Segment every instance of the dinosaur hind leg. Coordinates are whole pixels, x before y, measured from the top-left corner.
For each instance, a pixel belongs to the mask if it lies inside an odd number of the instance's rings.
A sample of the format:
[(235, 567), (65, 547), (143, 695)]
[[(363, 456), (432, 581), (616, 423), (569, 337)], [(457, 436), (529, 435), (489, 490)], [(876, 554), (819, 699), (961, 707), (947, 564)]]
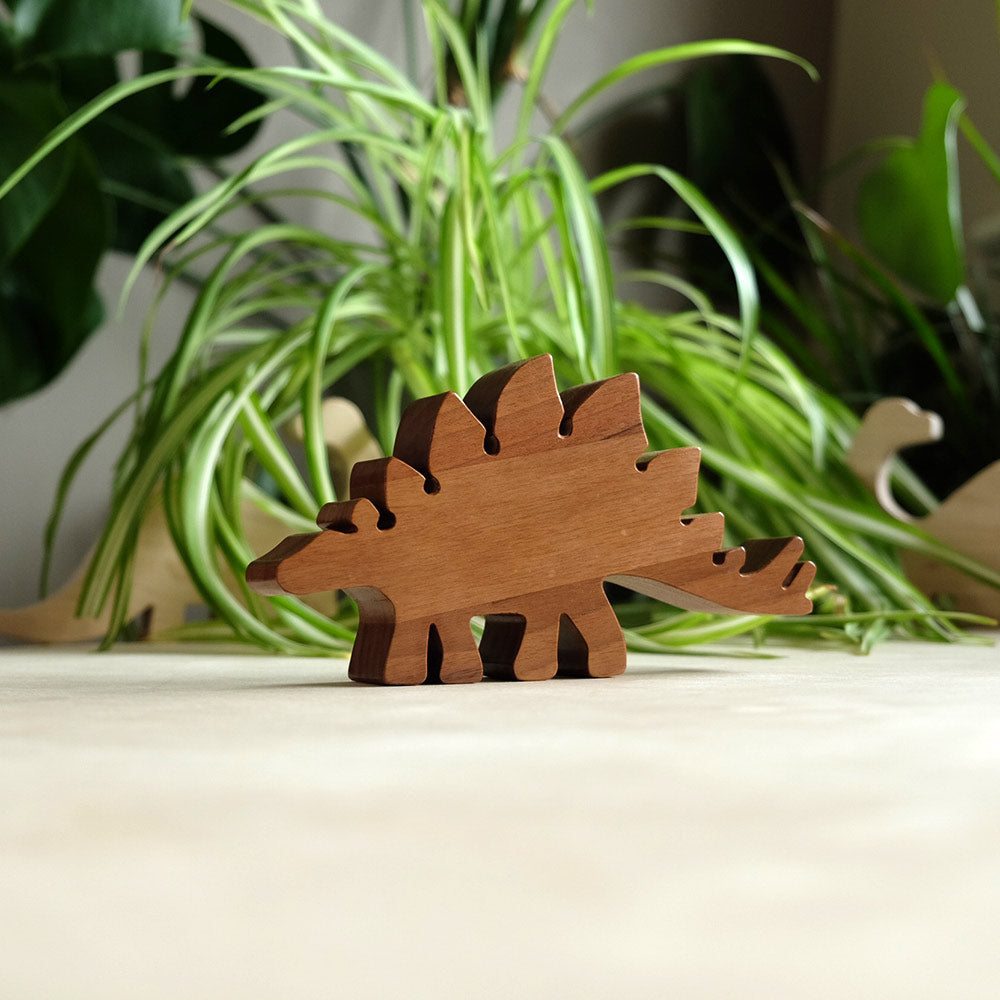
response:
[(623, 673), (626, 667), (626, 649), (620, 624), (599, 582), (595, 591), (588, 594), (589, 600), (575, 603), (571, 614), (563, 614), (559, 633), (558, 654), (558, 671), (560, 675), (569, 676), (609, 677)]
[(480, 681), (483, 676), (483, 664), (472, 633), (470, 621), (460, 614), (437, 620), (429, 626), (427, 649), (427, 665), (428, 679), (448, 683), (468, 683)]
[(606, 677), (622, 673), (626, 665), (625, 646), (621, 628), (599, 581), (569, 590), (564, 590), (543, 605), (524, 614), (491, 614), (486, 617), (486, 627), (479, 648), (486, 674), (494, 678), (526, 680), (547, 680), (557, 673), (576, 676)]
[(535, 613), (527, 614), (491, 614), (486, 616), (486, 624), (479, 648), (485, 672), (491, 678), (525, 680), (545, 680), (555, 676), (558, 664), (558, 616)]
[(348, 593), (359, 605), (359, 626), (349, 665), (349, 677), (353, 680), (366, 683), (394, 685), (411, 685), (423, 683), (427, 676), (427, 661), (429, 621), (425, 619), (408, 619), (398, 617), (394, 605), (375, 588), (352, 588)]

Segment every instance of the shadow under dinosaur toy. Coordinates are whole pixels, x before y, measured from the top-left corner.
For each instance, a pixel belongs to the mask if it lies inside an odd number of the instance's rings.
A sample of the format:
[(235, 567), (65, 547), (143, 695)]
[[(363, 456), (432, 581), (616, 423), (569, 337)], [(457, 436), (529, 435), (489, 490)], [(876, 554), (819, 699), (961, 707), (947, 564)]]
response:
[[(324, 505), (317, 519), (321, 532), (291, 536), (247, 567), (247, 581), (259, 593), (273, 595), (342, 589), (358, 603), (360, 622), (348, 673), (354, 681), (415, 685), (429, 678), (449, 683), (478, 681), (483, 675), (539, 681), (560, 673), (609, 677), (626, 669), (624, 636), (602, 586), (606, 580), (687, 609), (802, 615), (812, 608), (806, 592), (816, 570), (812, 563), (796, 561), (804, 548), (800, 538), (766, 539), (722, 552), (723, 514), (682, 515), (696, 501), (700, 449), (683, 447), (647, 455), (637, 375), (627, 374), (557, 393), (551, 356), (545, 355), (491, 372), (475, 383), (462, 401), (453, 391), (416, 401), (404, 412), (391, 457), (355, 464), (351, 477), (351, 499)], [(477, 615), (485, 615), (485, 628), (478, 650), (469, 623)]]

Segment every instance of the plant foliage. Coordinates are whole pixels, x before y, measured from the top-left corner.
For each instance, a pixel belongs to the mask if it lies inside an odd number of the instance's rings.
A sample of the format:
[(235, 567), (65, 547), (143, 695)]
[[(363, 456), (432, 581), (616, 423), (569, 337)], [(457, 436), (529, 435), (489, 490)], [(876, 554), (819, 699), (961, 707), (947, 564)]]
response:
[[(88, 575), (83, 611), (112, 601), (122, 627), (138, 527), (160, 490), (178, 549), (225, 633), (278, 650), (305, 652), (347, 649), (353, 636), (352, 608), (329, 620), (293, 598), (260, 598), (239, 584), (251, 553), (239, 518), (247, 497), (299, 530), (309, 530), (318, 507), (334, 496), (318, 415), (324, 392), (361, 365), (370, 375), (375, 429), (387, 449), (407, 400), (447, 389), (462, 391), (483, 373), (510, 359), (550, 352), (564, 385), (636, 370), (645, 388), (644, 416), (652, 447), (701, 444), (705, 458), (701, 503), (726, 510), (731, 530), (741, 537), (802, 533), (828, 587), (816, 591), (825, 616), (785, 627), (869, 644), (898, 619), (919, 633), (953, 637), (955, 629), (904, 581), (892, 553), (901, 544), (950, 557), (924, 536), (881, 515), (842, 464), (855, 420), (842, 404), (818, 390), (757, 327), (759, 302), (753, 266), (740, 241), (710, 201), (684, 177), (662, 166), (638, 164), (588, 180), (567, 139), (584, 99), (547, 127), (536, 109), (554, 46), (574, 0), (561, 0), (531, 22), (533, 46), (521, 34), (515, 55), (526, 66), (512, 135), (496, 131), (495, 36), (451, 12), (441, 0), (424, 0), (420, 8), (432, 58), (431, 83), (418, 85), (385, 57), (329, 20), (308, 0), (232, 0), (232, 4), (288, 39), (296, 57), (285, 67), (168, 68), (117, 86), (67, 119), (7, 183), (8, 189), (105, 109), (166, 80), (208, 74), (254, 88), (266, 102), (232, 123), (233, 129), (280, 112), (301, 120), (301, 134), (272, 146), (171, 213), (147, 238), (136, 255), (135, 273), (156, 258), (163, 269), (163, 290), (197, 266), (205, 276), (168, 365), (136, 393), (132, 437), (118, 465), (109, 520)], [(687, 303), (672, 314), (656, 313), (619, 299), (596, 195), (637, 174), (648, 174), (681, 197), (725, 256), (739, 307), (732, 317), (718, 310), (706, 293), (663, 271), (631, 275), (675, 287)], [(668, 648), (768, 626), (762, 618), (716, 619), (633, 603), (621, 609), (633, 646)], [(586, 90), (588, 101), (632, 72), (718, 52), (746, 52), (793, 58), (761, 45), (724, 41), (664, 49), (630, 61)], [(318, 205), (334, 205), (352, 221), (339, 233), (301, 221)], [(279, 431), (297, 413), (305, 427), (304, 458), (297, 462)], [(240, 212), (276, 204), (290, 210), (246, 222)]]
[[(1000, 181), (1000, 160), (966, 113), (964, 96), (942, 79), (931, 84), (924, 97), (923, 118), (917, 135), (874, 139), (819, 180), (801, 177), (782, 108), (759, 62), (744, 55), (698, 64), (680, 78), (602, 116), (604, 158), (627, 155), (636, 135), (650, 148), (647, 154), (692, 180), (740, 235), (761, 280), (762, 325), (813, 382), (847, 401), (859, 414), (880, 396), (906, 396), (943, 416), (947, 439), (906, 456), (936, 495), (943, 497), (1000, 456), (1000, 312), (981, 256), (965, 250), (957, 152), (963, 136)], [(639, 192), (621, 192), (639, 202), (638, 212), (659, 224), (627, 231), (621, 243), (630, 256), (645, 267), (670, 265), (725, 304), (718, 248), (706, 241), (672, 193), (650, 185), (648, 177)], [(855, 182), (860, 243), (854, 242), (812, 206), (824, 184)], [(662, 239), (666, 220), (688, 226), (682, 238)], [(935, 503), (926, 494), (917, 507)]]
[(797, 195), (793, 200), (805, 252), (798, 282), (779, 267), (757, 264), (787, 310), (785, 325), (779, 319), (771, 328), (815, 380), (848, 400), (860, 410), (881, 396), (906, 396), (943, 416), (947, 440), (915, 450), (908, 458), (938, 496), (946, 495), (1000, 456), (1000, 313), (981, 265), (965, 248), (956, 149), (963, 132), (992, 170), (997, 158), (966, 114), (964, 95), (940, 80), (928, 87), (918, 136), (876, 140), (858, 154), (867, 167), (856, 188), (858, 223), (864, 246), (857, 245)]
[[(102, 258), (110, 248), (134, 252), (157, 223), (196, 193), (189, 169), (193, 161), (211, 163), (242, 148), (255, 132), (254, 126), (229, 134), (225, 126), (261, 103), (257, 92), (233, 81), (209, 90), (206, 78), (195, 78), (192, 86), (177, 94), (166, 84), (122, 101), (68, 140), (0, 204), (0, 404), (42, 387), (59, 373), (104, 315), (93, 281)], [(0, 177), (9, 175), (69, 113), (87, 103), (119, 81), (118, 55), (139, 50), (144, 70), (178, 65), (181, 60), (249, 65), (248, 55), (234, 38), (206, 20), (182, 28), (178, 0), (104, 0), (100, 5), (77, 0), (17, 0), (0, 7)], [(201, 41), (198, 50), (186, 44), (195, 33)]]

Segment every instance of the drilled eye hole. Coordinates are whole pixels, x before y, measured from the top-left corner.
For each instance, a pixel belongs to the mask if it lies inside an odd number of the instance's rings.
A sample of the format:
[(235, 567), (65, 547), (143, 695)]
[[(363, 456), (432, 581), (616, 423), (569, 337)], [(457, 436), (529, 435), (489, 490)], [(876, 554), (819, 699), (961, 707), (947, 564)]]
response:
[(437, 494), (440, 490), (440, 483), (434, 476), (427, 476), (424, 483), (423, 488), (425, 493), (430, 495)]
[(395, 515), (391, 512), (387, 510), (380, 513), (377, 523), (377, 528), (380, 530), (388, 530), (395, 526), (397, 520)]
[(484, 449), (487, 454), (494, 455), (498, 454), (500, 451), (500, 443), (496, 436), (492, 434), (488, 434), (484, 440)]
[(350, 521), (340, 521), (326, 526), (326, 530), (347, 534), (358, 533), (358, 527)]

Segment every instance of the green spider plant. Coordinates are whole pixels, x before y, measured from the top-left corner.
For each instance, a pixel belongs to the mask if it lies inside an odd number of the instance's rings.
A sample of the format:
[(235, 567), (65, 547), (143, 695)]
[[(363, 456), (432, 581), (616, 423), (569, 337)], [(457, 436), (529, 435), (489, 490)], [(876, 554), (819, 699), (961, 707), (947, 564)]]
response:
[[(957, 633), (901, 576), (892, 551), (897, 543), (937, 552), (933, 542), (881, 515), (843, 466), (843, 452), (855, 424), (847, 409), (811, 385), (759, 330), (755, 272), (737, 238), (708, 201), (675, 171), (639, 164), (588, 180), (570, 144), (570, 131), (588, 102), (633, 73), (687, 59), (731, 51), (800, 60), (769, 47), (731, 40), (680, 45), (633, 58), (600, 79), (547, 124), (537, 110), (556, 39), (574, 0), (559, 0), (543, 18), (532, 4), (535, 43), (525, 63), (512, 135), (497, 135), (489, 32), (453, 15), (441, 0), (425, 0), (419, 5), (432, 62), (431, 83), (423, 85), (323, 15), (311, 0), (231, 0), (232, 6), (287, 38), (296, 55), (290, 66), (255, 69), (194, 66), (185, 72), (235, 79), (266, 94), (265, 104), (232, 124), (233, 130), (272, 114), (295, 114), (304, 125), (300, 134), (265, 151), (167, 217), (138, 251), (133, 276), (155, 259), (162, 271), (161, 289), (200, 268), (201, 287), (168, 364), (108, 419), (130, 412), (135, 425), (114, 477), (110, 517), (89, 572), (80, 610), (88, 614), (112, 600), (115, 634), (123, 626), (136, 538), (144, 514), (160, 489), (179, 554), (219, 622), (215, 632), (286, 652), (346, 651), (353, 639), (354, 609), (328, 620), (295, 599), (231, 593), (224, 582), (254, 558), (241, 524), (241, 503), (248, 497), (296, 530), (312, 530), (319, 505), (335, 497), (321, 431), (320, 402), (329, 388), (360, 366), (369, 376), (375, 430), (387, 450), (407, 400), (449, 389), (462, 392), (481, 374), (512, 359), (550, 352), (564, 386), (635, 369), (643, 380), (646, 428), (653, 448), (698, 443), (704, 450), (703, 506), (723, 509), (739, 537), (801, 533), (820, 570), (831, 612), (788, 628), (870, 644), (898, 617), (911, 631), (949, 637)], [(639, 174), (652, 174), (684, 200), (726, 255), (739, 307), (735, 317), (719, 314), (705, 294), (666, 273), (629, 275), (674, 287), (689, 305), (669, 315), (652, 312), (618, 298), (596, 194)], [(621, 610), (634, 646), (663, 649), (776, 625), (765, 618), (717, 619), (634, 602)], [(81, 125), (123, 97), (181, 73), (172, 69), (120, 85), (64, 123), (0, 193)], [(276, 203), (335, 204), (354, 220), (346, 233), (329, 232), (278, 216), (271, 206)], [(303, 417), (305, 461), (295, 463), (278, 430), (297, 413)], [(80, 447), (66, 473), (52, 524), (75, 470), (104, 427)], [(238, 222), (246, 208), (267, 210), (256, 222)]]

